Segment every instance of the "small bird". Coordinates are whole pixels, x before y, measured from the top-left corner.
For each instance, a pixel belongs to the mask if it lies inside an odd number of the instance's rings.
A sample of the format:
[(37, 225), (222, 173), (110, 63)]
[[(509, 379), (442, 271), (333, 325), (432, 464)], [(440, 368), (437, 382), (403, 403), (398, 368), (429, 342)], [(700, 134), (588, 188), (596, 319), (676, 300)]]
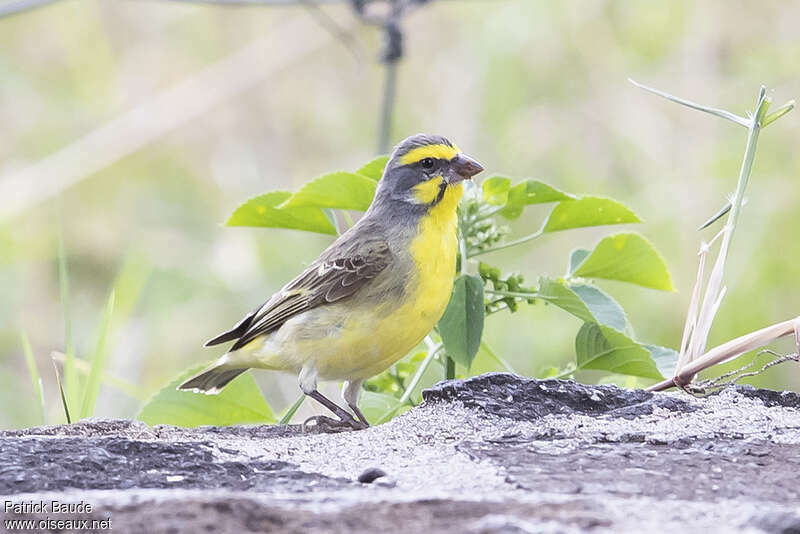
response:
[[(363, 381), (387, 369), (422, 341), (443, 315), (453, 288), (458, 247), (457, 234), (457, 207), (463, 192), (463, 181), (483, 171), (483, 167), (442, 136), (419, 134), (407, 138), (395, 147), (379, 182), (372, 203), (362, 218), (328, 247), (309, 267), (228, 331), (208, 341), (205, 346), (235, 341), (228, 352), (204, 371), (180, 385), (178, 389), (215, 394), (250, 367), (298, 374), (300, 390), (332, 411), (340, 421), (321, 416), (310, 418), (321, 424), (361, 429), (370, 426), (357, 404)], [(356, 417), (317, 391), (317, 380), (344, 380), (343, 398)]]

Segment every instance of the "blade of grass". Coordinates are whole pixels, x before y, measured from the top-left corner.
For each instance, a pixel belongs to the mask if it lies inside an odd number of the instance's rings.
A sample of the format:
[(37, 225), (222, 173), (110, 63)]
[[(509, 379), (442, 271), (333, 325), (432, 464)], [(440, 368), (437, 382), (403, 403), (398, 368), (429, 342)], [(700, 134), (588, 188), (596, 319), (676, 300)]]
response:
[(43, 425), (47, 425), (46, 418), (46, 414), (45, 401), (43, 393), (42, 381), (36, 364), (34, 355), (28, 337), (24, 331), (20, 331), (20, 336), (27, 365), (33, 388), (36, 395), (39, 401), (41, 422)]
[(635, 86), (642, 89), (684, 106), (714, 115), (721, 118), (729, 120), (747, 128), (750, 127), (751, 121), (746, 118), (721, 109), (709, 107), (686, 100), (660, 90), (644, 85), (630, 78), (627, 80)]
[(688, 356), (688, 348), (691, 337), (696, 328), (697, 312), (704, 278), (705, 270), (706, 258), (708, 254), (708, 245), (704, 241), (699, 254), (700, 258), (697, 275), (685, 321), (683, 334), (676, 369), (680, 369), (686, 363)]
[(278, 424), (281, 425), (288, 425), (294, 415), (303, 403), (306, 397), (307, 396), (303, 394), (298, 398), (292, 406), (290, 406), (281, 418)]
[(795, 100), (790, 100), (774, 112), (768, 115), (763, 119), (761, 127), (763, 128), (791, 111), (795, 106)]
[(729, 212), (732, 207), (731, 201), (728, 201), (725, 206), (721, 209), (698, 228), (698, 231), (702, 230), (710, 226)]
[(67, 401), (66, 399), (61, 377), (56, 360), (54, 358), (52, 361), (59, 390), (61, 399), (65, 414), (67, 424), (70, 424), (72, 422)]
[(65, 405), (65, 412), (69, 412), (69, 406), (75, 407), (77, 403), (78, 385), (78, 378), (75, 368), (75, 354), (72, 336), (69, 290), (69, 280), (63, 231), (63, 226), (61, 222), (61, 212), (59, 203), (59, 221), (57, 235), (58, 242), (57, 247), (59, 282), (60, 297), (63, 313), (65, 344), (65, 360), (63, 368), (64, 374), (64, 383), (60, 384), (62, 401)]
[(81, 408), (80, 417), (85, 418), (93, 414), (100, 387), (100, 379), (105, 366), (106, 354), (106, 341), (110, 327), (113, 314), (115, 295), (115, 291), (111, 290), (102, 318), (99, 335), (94, 354), (91, 362), (91, 366), (85, 389)]

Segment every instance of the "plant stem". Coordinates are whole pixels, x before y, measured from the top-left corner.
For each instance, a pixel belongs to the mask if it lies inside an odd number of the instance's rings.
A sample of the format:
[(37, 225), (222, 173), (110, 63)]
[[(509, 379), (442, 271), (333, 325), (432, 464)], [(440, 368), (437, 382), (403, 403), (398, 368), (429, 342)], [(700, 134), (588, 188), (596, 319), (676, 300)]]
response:
[(749, 351), (767, 344), (779, 338), (793, 334), (797, 336), (800, 331), (800, 316), (798, 318), (782, 322), (762, 329), (729, 341), (710, 350), (700, 358), (690, 363), (677, 373), (675, 377), (668, 379), (647, 388), (648, 391), (660, 391), (679, 385), (686, 385), (691, 381), (686, 379), (709, 367), (741, 355)]
[(464, 234), (465, 232), (463, 230), (459, 232), (460, 234), (458, 240), (459, 244), (460, 264), (460, 275), (467, 275), (467, 263), (468, 257), (466, 241)]
[(406, 390), (406, 388), (401, 378), (393, 372), (389, 371), (389, 375), (404, 394), (405, 394)]
[(539, 293), (535, 292), (525, 293), (527, 292), (516, 292), (500, 290), (496, 290), (487, 288), (484, 291), (487, 293), (509, 297), (520, 298), (524, 299), (537, 298), (544, 298)]
[(62, 389), (61, 396), (64, 403), (65, 413), (69, 413), (69, 406), (77, 407), (78, 389), (78, 378), (75, 366), (75, 353), (72, 336), (70, 302), (69, 279), (63, 231), (62, 214), (60, 199), (58, 205), (58, 243), (57, 248), (60, 299), (62, 305), (64, 325), (65, 347), (65, 360), (63, 368), (64, 380), (60, 386)]
[(497, 246), (472, 253), (470, 257), (474, 257), (480, 255), (501, 250), (507, 248), (511, 247), (530, 241), (539, 237), (544, 233), (541, 229), (538, 231), (513, 241), (507, 242)]
[(446, 355), (445, 362), (445, 370), (444, 377), (446, 380), (450, 380), (455, 379), (456, 375), (456, 370), (455, 361), (450, 357)]
[(494, 208), (490, 209), (478, 214), (470, 220), (471, 223), (475, 223), (489, 218), (495, 215), (501, 211), (506, 207), (504, 206), (499, 206)]
[[(493, 310), (485, 312), (487, 317), (495, 313), (497, 313), (504, 310), (509, 309), (507, 305), (507, 304), (504, 303)], [(491, 304), (497, 304), (498, 302), (502, 302), (503, 299), (499, 299), (499, 300)]]
[(415, 374), (412, 378), (403, 394), (400, 398), (400, 403), (403, 404), (409, 401), (414, 390), (419, 383), (423, 375), (436, 355), (444, 346), (440, 343), (430, 350), (425, 358), (421, 363)]
[(301, 394), (299, 398), (298, 398), (293, 405), (289, 407), (285, 414), (283, 415), (278, 424), (281, 425), (285, 425), (289, 423), (296, 412), (305, 400), (306, 396), (307, 395)]
[(571, 368), (569, 367), (562, 372), (554, 376), (548, 378), (555, 379), (564, 379), (564, 378), (574, 374), (577, 370), (576, 366)]
[[(686, 321), (678, 364), (674, 377), (650, 387), (649, 391), (657, 391), (677, 385), (682, 387), (689, 384), (697, 373), (718, 363), (734, 357), (793, 331), (797, 334), (800, 322), (789, 321), (761, 330), (719, 346), (704, 354), (711, 327), (726, 292), (723, 282), (725, 266), (728, 256), (733, 235), (737, 226), (753, 165), (760, 130), (793, 109), (795, 101), (789, 101), (772, 114), (767, 115), (771, 101), (766, 95), (766, 87), (761, 86), (753, 115), (747, 119), (723, 110), (704, 106), (631, 81), (636, 86), (685, 106), (729, 120), (748, 128), (747, 143), (738, 178), (736, 191), (729, 204), (730, 208), (726, 224), (722, 231), (722, 243), (713, 267), (698, 312), (699, 294), (709, 244), (703, 244), (700, 251), (701, 259)], [(727, 206), (701, 227), (706, 227), (725, 214)]]
[(761, 127), (760, 122), (764, 117), (769, 106), (769, 101), (766, 97), (766, 88), (762, 86), (756, 108), (749, 125), (749, 130), (745, 153), (740, 170), (736, 191), (732, 200), (725, 231), (719, 253), (709, 279), (698, 318), (697, 327), (693, 335), (689, 350), (690, 360), (695, 358), (704, 352), (711, 327), (718, 308), (718, 301), (721, 293), (725, 267), (731, 241), (737, 225), (744, 199), (744, 195), (750, 176), (754, 160), (757, 142)]

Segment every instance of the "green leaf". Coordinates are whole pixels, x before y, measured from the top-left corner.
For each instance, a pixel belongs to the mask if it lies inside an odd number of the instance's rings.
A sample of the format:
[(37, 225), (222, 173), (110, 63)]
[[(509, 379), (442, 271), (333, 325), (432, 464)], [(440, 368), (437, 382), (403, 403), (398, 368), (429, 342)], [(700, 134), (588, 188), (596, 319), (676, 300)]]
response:
[(482, 200), (491, 205), (498, 206), (505, 205), (508, 199), (508, 195), (510, 188), (511, 181), (507, 178), (498, 176), (493, 176), (483, 181), (482, 186)]
[(634, 376), (659, 380), (663, 378), (647, 349), (622, 333), (610, 327), (588, 322), (581, 327), (576, 337), (575, 344), (578, 369), (604, 370), (617, 374)]
[(295, 229), (325, 234), (336, 235), (336, 230), (328, 219), (322, 209), (313, 207), (281, 208), (277, 207), (291, 197), (291, 193), (282, 191), (275, 191), (251, 198), (237, 208), (226, 222), (227, 226), (246, 226)]
[(377, 157), (357, 170), (356, 173), (376, 181), (380, 180), (382, 176), (385, 167), (388, 162), (389, 157), (385, 155)]
[(587, 249), (578, 248), (573, 250), (570, 255), (567, 275), (572, 276), (576, 270), (589, 255), (591, 251)]
[(550, 214), (542, 230), (544, 233), (584, 227), (642, 222), (629, 208), (614, 200), (600, 197), (583, 197), (576, 200), (564, 201), (557, 204)]
[(177, 390), (178, 385), (203, 370), (206, 366), (200, 366), (188, 370), (164, 387), (148, 402), (143, 407), (136, 418), (150, 425), (165, 424), (186, 427), (195, 427), (205, 425), (215, 425), (220, 426), (249, 423), (275, 423), (276, 419), (250, 373), (245, 373), (236, 378), (217, 395), (211, 395)]
[(411, 408), (408, 404), (401, 403), (397, 397), (388, 394), (369, 391), (362, 391), (359, 400), (359, 407), (369, 422), (374, 425), (384, 421), (388, 420), (402, 412), (404, 407)]
[(332, 208), (365, 211), (369, 207), (374, 196), (377, 184), (373, 179), (358, 174), (340, 171), (323, 175), (307, 183), (296, 193), (291, 196), (281, 207), (283, 209), (303, 207)]
[(508, 198), (505, 207), (499, 212), (507, 219), (515, 219), (520, 216), (527, 205), (574, 200), (574, 196), (543, 182), (536, 180), (526, 180), (510, 188), (508, 192)]
[(679, 353), (675, 350), (670, 348), (654, 345), (643, 345), (643, 347), (649, 351), (652, 358), (655, 362), (658, 369), (664, 377), (669, 377), (674, 376), (679, 355)]
[(598, 278), (628, 282), (650, 288), (668, 291), (674, 291), (670, 275), (664, 260), (652, 244), (639, 234), (633, 233), (622, 233), (609, 236), (600, 241), (589, 257), (582, 262), (573, 275), (588, 278)]
[(623, 308), (609, 295), (595, 286), (577, 283), (569, 284), (562, 281), (557, 281), (542, 277), (539, 284), (538, 297), (562, 309), (586, 322), (593, 322), (610, 326), (622, 332), (630, 332), (630, 326)]
[(458, 363), (468, 369), (480, 346), (484, 320), (484, 306), (483, 283), (481, 277), (468, 275), (461, 275), (455, 282), (451, 297), (443, 316), (438, 323), (439, 332), (443, 341), (445, 352)]

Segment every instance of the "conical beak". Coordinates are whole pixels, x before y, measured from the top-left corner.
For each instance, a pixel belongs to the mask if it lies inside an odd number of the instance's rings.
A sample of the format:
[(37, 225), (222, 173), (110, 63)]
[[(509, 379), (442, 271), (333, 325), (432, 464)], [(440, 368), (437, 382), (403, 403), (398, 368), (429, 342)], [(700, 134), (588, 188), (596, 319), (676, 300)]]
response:
[(452, 183), (471, 178), (484, 170), (483, 166), (473, 159), (463, 154), (460, 153), (450, 162), (457, 176), (453, 177)]

